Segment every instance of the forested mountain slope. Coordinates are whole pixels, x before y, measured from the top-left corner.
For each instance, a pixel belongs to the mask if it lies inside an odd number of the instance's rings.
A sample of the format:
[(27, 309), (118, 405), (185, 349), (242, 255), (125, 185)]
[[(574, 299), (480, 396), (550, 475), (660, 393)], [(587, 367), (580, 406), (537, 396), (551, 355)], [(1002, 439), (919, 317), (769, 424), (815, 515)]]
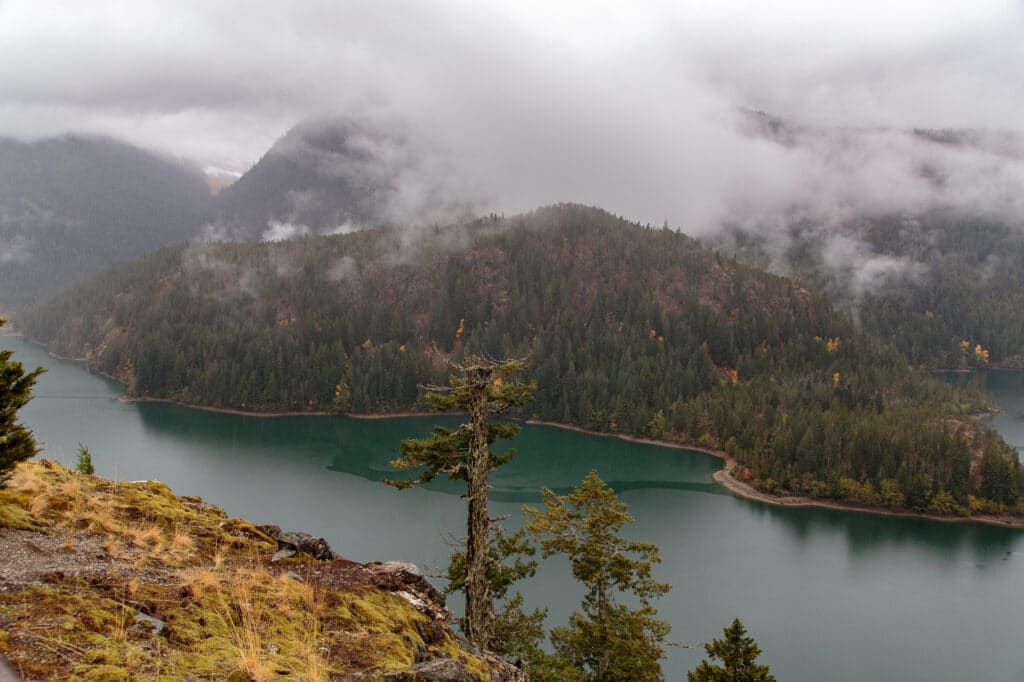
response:
[[(847, 179), (822, 201), (811, 191), (795, 193), (783, 208), (731, 222), (708, 235), (706, 242), (753, 265), (798, 278), (827, 294), (867, 330), (893, 343), (913, 365), (953, 368), (989, 365), (1024, 367), (1024, 204), (1020, 204), (1019, 179), (1024, 171), (1024, 138), (1015, 133), (979, 130), (834, 129), (805, 126), (759, 112), (748, 112), (749, 134), (812, 160)], [(880, 171), (878, 178), (861, 167)], [(897, 169), (890, 177), (882, 169)]]
[(271, 147), (253, 167), (218, 195), (206, 232), (219, 238), (246, 241), (284, 239), (302, 235), (347, 232), (389, 224), (405, 224), (413, 219), (430, 222), (444, 217), (470, 215), (467, 209), (443, 183), (447, 174), (443, 162), (393, 128), (341, 116), (308, 119), (295, 126)]
[(210, 193), (198, 171), (115, 140), (97, 137), (67, 136), (28, 143), (0, 138), (0, 307), (15, 307), (40, 300), (114, 264), (131, 260), (162, 247), (186, 240), (196, 234), (210, 202)]
[(734, 263), (678, 233), (633, 225), (597, 209), (564, 204), (506, 220), (493, 218), (426, 232), (374, 231), (269, 244), (209, 244), (169, 249), (108, 273), (41, 308), (23, 321), (27, 332), (61, 354), (88, 357), (91, 367), (122, 379), (132, 395), (251, 410), (328, 410), (382, 412), (424, 408), (417, 385), (445, 380), (444, 358), (469, 351), (527, 358), (538, 387), (536, 399), (521, 415), (597, 429), (707, 444), (734, 452), (756, 483), (823, 495), (879, 501), (885, 489), (889, 505), (968, 509), (971, 494), (1005, 505), (1016, 505), (1020, 474), (1001, 439), (965, 417), (983, 404), (973, 387), (948, 387), (911, 370), (897, 352), (862, 333), (824, 298), (789, 280)]
[[(861, 217), (841, 235), (831, 234), (817, 225), (798, 224), (791, 226), (789, 247), (780, 254), (769, 255), (770, 247), (754, 233), (734, 231), (716, 244), (745, 262), (790, 273), (831, 296), (838, 306), (854, 316), (865, 330), (893, 343), (912, 364), (941, 368), (968, 368), (988, 365), (1024, 368), (1024, 229), (1005, 220), (947, 211), (937, 211), (913, 216)], [(836, 265), (828, 242), (835, 237), (857, 242), (870, 251), (870, 258), (877, 264), (875, 273), (854, 274), (852, 266)]]

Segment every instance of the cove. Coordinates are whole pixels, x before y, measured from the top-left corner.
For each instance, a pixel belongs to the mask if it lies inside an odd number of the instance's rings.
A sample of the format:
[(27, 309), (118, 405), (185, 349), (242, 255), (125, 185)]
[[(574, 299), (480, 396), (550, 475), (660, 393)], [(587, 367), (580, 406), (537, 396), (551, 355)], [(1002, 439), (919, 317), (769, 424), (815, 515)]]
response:
[[(674, 626), (670, 639), (695, 644), (693, 649), (670, 647), (664, 667), (667, 680), (681, 680), (704, 656), (699, 643), (719, 635), (733, 617), (740, 617), (765, 651), (762, 657), (780, 681), (813, 682), (824, 680), (1022, 680), (1024, 673), (1018, 631), (1024, 599), (1024, 532), (991, 526), (887, 517), (812, 508), (775, 508), (736, 498), (710, 481), (720, 462), (708, 455), (528, 424), (514, 443), (519, 455), (493, 478), (493, 513), (509, 514), (508, 526), (518, 526), (522, 504), (538, 504), (542, 485), (565, 491), (578, 483), (592, 467), (617, 491), (637, 520), (628, 536), (660, 545), (663, 558), (654, 575), (674, 588), (659, 604), (660, 615)], [(271, 419), (198, 411), (167, 404), (121, 402), (119, 385), (86, 372), (82, 364), (56, 360), (14, 336), (0, 339), (25, 365), (48, 367), (22, 417), (44, 444), (45, 456), (72, 465), (79, 442), (90, 447), (98, 474), (121, 480), (160, 479), (179, 494), (200, 495), (234, 515), (325, 536), (340, 554), (358, 561), (404, 559), (429, 569), (446, 564), (447, 540), (462, 533), (464, 506), (458, 487), (445, 481), (421, 490), (396, 491), (379, 483), (402, 438), (426, 434), (439, 417), (363, 420), (340, 417), (283, 417)], [(548, 560), (523, 588), (531, 605), (550, 607), (549, 625), (562, 624), (581, 596), (561, 562)], [(1005, 411), (994, 424), (1017, 446), (1024, 442), (1006, 429), (1024, 426), (1024, 384), (1008, 373), (989, 385)]]

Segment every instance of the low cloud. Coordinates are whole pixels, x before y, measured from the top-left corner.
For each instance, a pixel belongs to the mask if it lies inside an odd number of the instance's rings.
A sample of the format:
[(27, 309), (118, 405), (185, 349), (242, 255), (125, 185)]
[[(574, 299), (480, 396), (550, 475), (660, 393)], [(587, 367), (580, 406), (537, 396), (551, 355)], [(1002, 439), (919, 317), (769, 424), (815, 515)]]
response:
[[(6, 0), (0, 6), (0, 134), (28, 137), (78, 130), (110, 134), (220, 168), (244, 172), (295, 123), (320, 115), (364, 122), (369, 132), (352, 134), (347, 152), (300, 144), (290, 151), (326, 177), (343, 178), (383, 193), (372, 221), (337, 215), (314, 225), (310, 219), (325, 197), (296, 191), (278, 222), (248, 227), (270, 241), (300, 234), (344, 231), (383, 222), (401, 225), (447, 223), (471, 213), (514, 213), (565, 200), (597, 205), (634, 220), (677, 228), (713, 242), (728, 228), (753, 233), (779, 255), (810, 234), (838, 267), (846, 262), (854, 291), (868, 292), (873, 281), (922, 276), (919, 265), (866, 252), (858, 217), (952, 209), (1021, 224), (1024, 213), (1024, 140), (1021, 131), (1024, 6), (1014, 0), (977, 0), (967, 12), (959, 1), (757, 3), (729, 0), (701, 5), (647, 0), (629, 4), (516, 2), (278, 3), (138, 0), (53, 8), (28, 0)], [(233, 239), (241, 228), (226, 221), (205, 226), (205, 239)], [(395, 259), (416, 248), (416, 235), (399, 238)], [(752, 109), (779, 116), (773, 122), (750, 113)], [(826, 244), (825, 233), (843, 236)]]
[(0, 264), (13, 264), (26, 263), (32, 260), (32, 243), (29, 239), (22, 235), (16, 235), (12, 238), (8, 239), (0, 239)]
[(356, 275), (358, 271), (358, 267), (354, 258), (348, 256), (344, 256), (334, 263), (327, 271), (327, 277), (328, 281), (335, 283), (347, 280)]
[[(477, 208), (511, 213), (562, 200), (595, 204), (636, 219), (706, 234), (737, 209), (759, 212), (806, 197), (842, 202), (848, 194), (881, 207), (930, 193), (896, 161), (904, 142), (884, 131), (929, 127), (1019, 131), (1024, 92), (1019, 85), (1024, 7), (1011, 0), (978, 0), (966, 13), (961, 2), (789, 2), (768, 6), (728, 0), (703, 6), (645, 0), (626, 6), (486, 2), (304, 3), (300, 4), (140, 0), (68, 6), (58, 12), (30, 0), (8, 0), (0, 5), (0, 134), (28, 137), (78, 130), (106, 133), (232, 171), (245, 171), (294, 123), (322, 114), (361, 118), (394, 129), (395, 135), (362, 139), (369, 162), (360, 173), (414, 169), (397, 177), (390, 218), (397, 222), (446, 220), (448, 212), (420, 215), (419, 207), (469, 199)], [(836, 138), (814, 150), (788, 148), (741, 134), (740, 108), (767, 110), (789, 121), (836, 130), (869, 130), (863, 163)], [(959, 158), (948, 179), (956, 191), (978, 176), (1010, 186), (990, 157)], [(348, 173), (327, 155), (319, 166), (325, 172)], [(940, 162), (962, 154), (948, 149)]]
[(283, 241), (311, 234), (311, 230), (308, 225), (288, 223), (271, 220), (268, 224), (268, 229), (263, 232), (260, 240), (270, 242)]
[(821, 262), (834, 274), (842, 286), (843, 293), (851, 298), (855, 306), (861, 303), (865, 295), (875, 295), (896, 286), (904, 285), (910, 282), (918, 283), (927, 273), (928, 267), (908, 258), (877, 254), (863, 241), (843, 235), (832, 235), (827, 239), (821, 252)]

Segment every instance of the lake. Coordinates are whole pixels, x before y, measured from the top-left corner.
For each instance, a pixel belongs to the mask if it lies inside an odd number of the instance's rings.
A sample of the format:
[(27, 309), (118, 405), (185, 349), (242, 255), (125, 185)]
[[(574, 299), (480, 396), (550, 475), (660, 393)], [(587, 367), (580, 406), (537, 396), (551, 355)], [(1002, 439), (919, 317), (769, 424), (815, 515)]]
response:
[[(669, 647), (664, 667), (667, 680), (679, 680), (704, 657), (699, 643), (720, 635), (723, 627), (739, 616), (765, 652), (761, 657), (780, 681), (809, 682), (836, 680), (1021, 681), (1024, 677), (1020, 630), (1024, 600), (1024, 532), (972, 523), (948, 523), (815, 509), (774, 508), (735, 498), (711, 481), (720, 461), (703, 453), (652, 446), (528, 424), (516, 440), (517, 459), (493, 475), (492, 513), (509, 514), (507, 526), (521, 526), (521, 505), (539, 503), (541, 486), (567, 491), (594, 468), (619, 494), (637, 520), (624, 534), (660, 545), (663, 560), (654, 575), (674, 588), (658, 605), (661, 616), (672, 624), (671, 640), (697, 644), (694, 648)], [(90, 447), (98, 474), (119, 480), (160, 479), (179, 494), (198, 495), (225, 508), (229, 514), (324, 536), (341, 555), (360, 561), (402, 559), (432, 570), (447, 564), (448, 543), (463, 533), (465, 508), (457, 487), (449, 482), (401, 492), (379, 484), (404, 437), (425, 435), (434, 423), (456, 423), (432, 417), (370, 420), (315, 416), (263, 418), (214, 413), (158, 403), (125, 403), (119, 385), (88, 373), (82, 364), (57, 360), (14, 336), (0, 338), (27, 365), (48, 367), (22, 417), (45, 447), (46, 456), (73, 466), (79, 442)], [(536, 578), (521, 585), (529, 604), (550, 606), (549, 624), (563, 624), (582, 594), (568, 575), (564, 561), (544, 561)], [(985, 378), (1005, 412), (993, 422), (1015, 446), (1024, 447), (1024, 374), (990, 373)]]

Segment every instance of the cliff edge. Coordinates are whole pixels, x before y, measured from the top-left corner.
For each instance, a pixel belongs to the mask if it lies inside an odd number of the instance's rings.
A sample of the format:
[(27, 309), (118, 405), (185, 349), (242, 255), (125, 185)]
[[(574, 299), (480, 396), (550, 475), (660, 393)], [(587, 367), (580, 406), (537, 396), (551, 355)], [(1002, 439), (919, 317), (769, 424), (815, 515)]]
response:
[(154, 481), (119, 483), (76, 472), (44, 460), (22, 463), (0, 497), (0, 651), (24, 680), (360, 680), (492, 682), (525, 682), (526, 676), (515, 667), (466, 643), (453, 631), (443, 597), (413, 565), (396, 562), (363, 564), (337, 558), (323, 540), (227, 516), (222, 509), (195, 497), (177, 497), (164, 484)]

